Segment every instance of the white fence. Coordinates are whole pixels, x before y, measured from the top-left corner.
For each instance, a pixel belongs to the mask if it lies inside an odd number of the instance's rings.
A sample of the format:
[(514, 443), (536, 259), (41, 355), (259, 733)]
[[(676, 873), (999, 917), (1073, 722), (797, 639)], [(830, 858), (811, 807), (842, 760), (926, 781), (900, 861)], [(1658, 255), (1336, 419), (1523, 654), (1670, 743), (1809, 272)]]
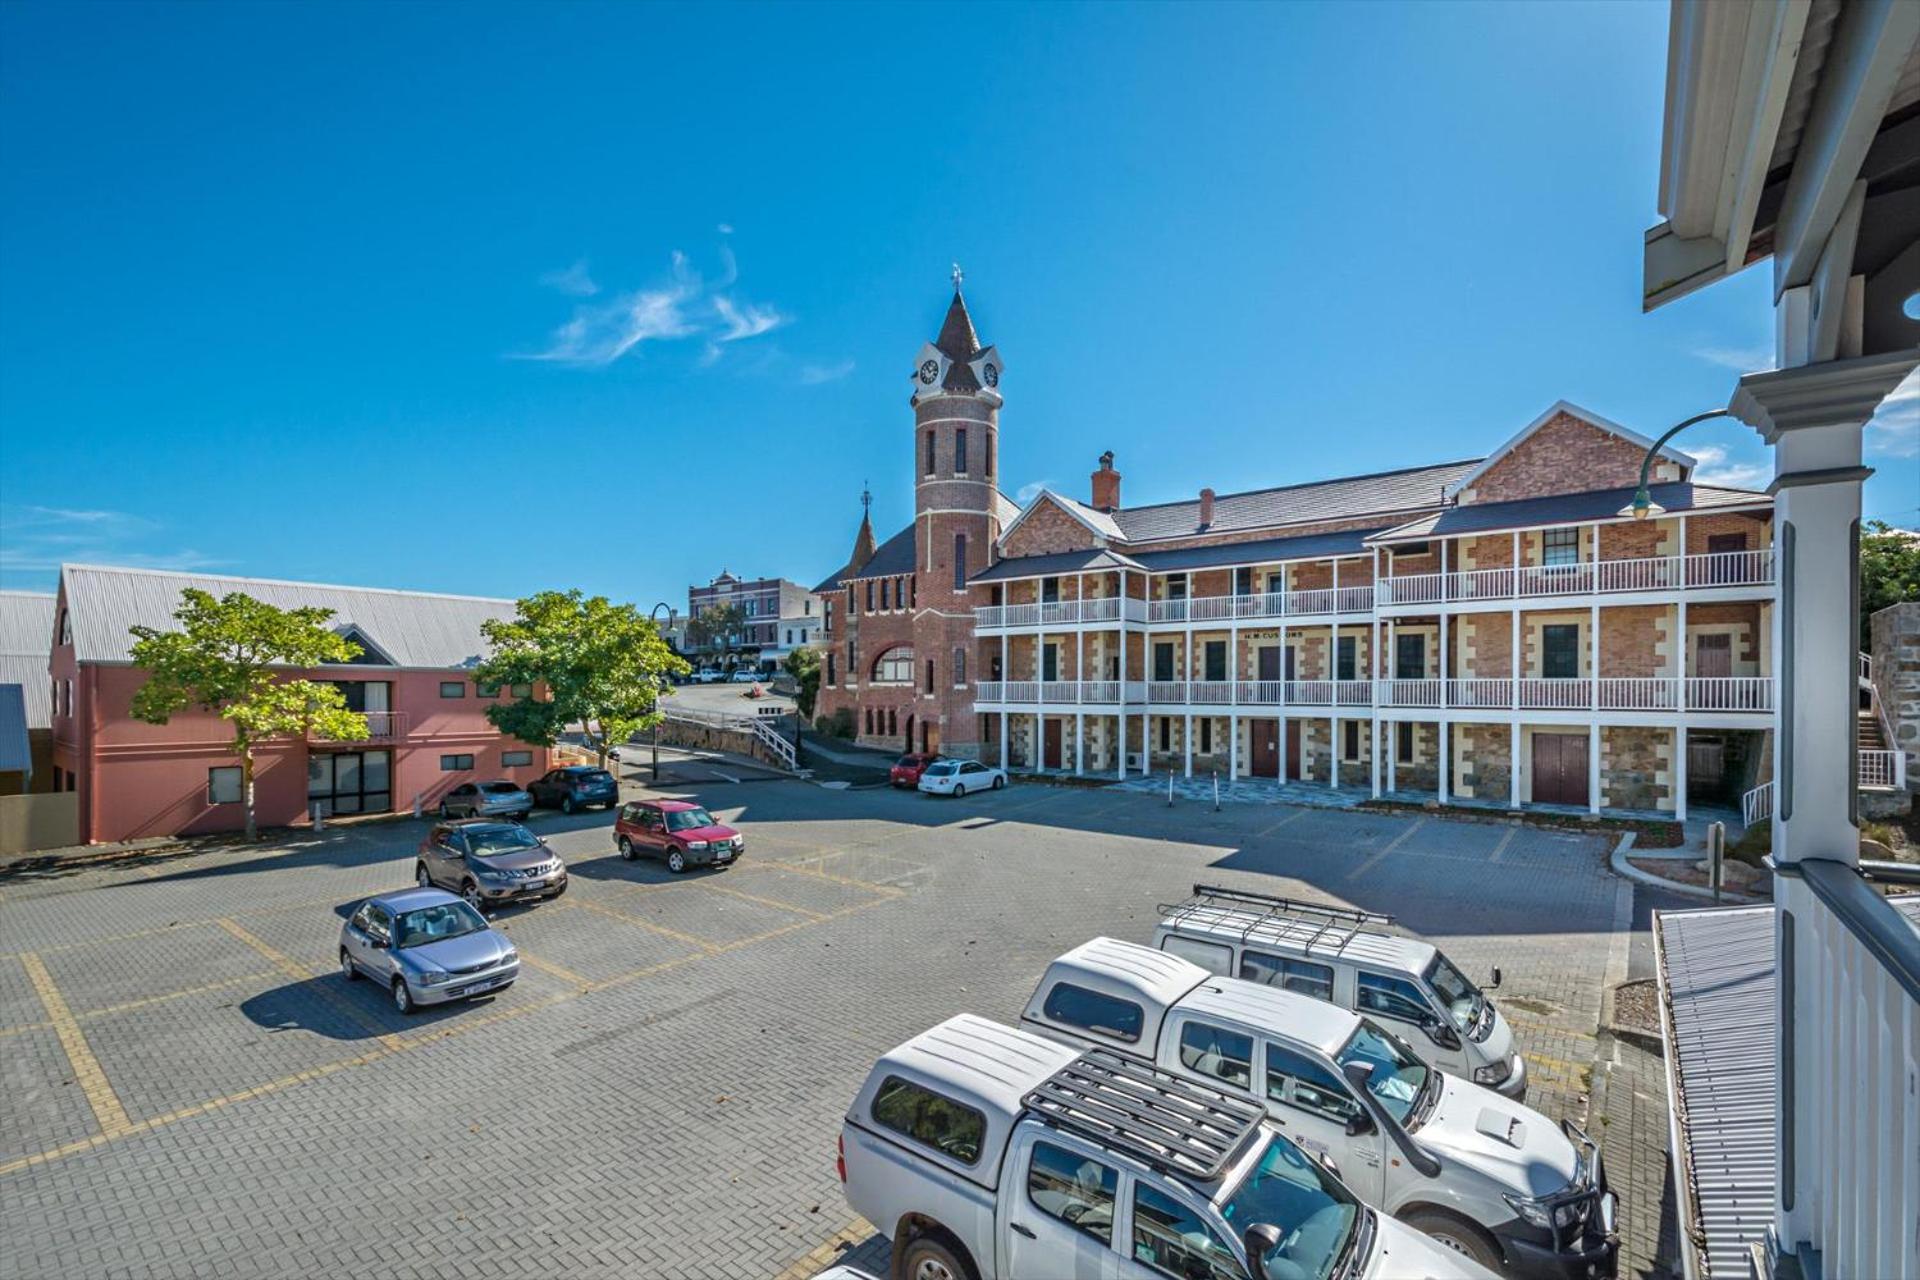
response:
[(1027, 627), (1115, 622), (1121, 619), (1138, 622), (1145, 621), (1147, 616), (1147, 602), (1138, 598), (1111, 596), (979, 607), (972, 611), (976, 628), (982, 630), (997, 630)]
[(1506, 567), (1385, 578), (1378, 581), (1379, 601), (1385, 606), (1550, 596), (1688, 590), (1769, 585), (1774, 581), (1774, 558), (1771, 548), (1681, 556), (1591, 561), (1563, 565)]

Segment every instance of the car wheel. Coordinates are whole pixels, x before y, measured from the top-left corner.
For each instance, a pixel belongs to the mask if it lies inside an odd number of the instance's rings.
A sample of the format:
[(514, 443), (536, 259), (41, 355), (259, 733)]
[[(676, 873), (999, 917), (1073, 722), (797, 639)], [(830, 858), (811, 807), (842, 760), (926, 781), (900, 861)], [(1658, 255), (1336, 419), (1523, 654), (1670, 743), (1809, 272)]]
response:
[(618, 838), (617, 847), (623, 860), (632, 861), (636, 859), (636, 852), (630, 839), (623, 835)]
[(570, 816), (575, 812), (575, 805), (571, 795), (562, 800), (561, 809), (564, 814)]
[(416, 1010), (416, 1006), (408, 986), (404, 978), (395, 977), (392, 987), (392, 995), (396, 1010), (404, 1016), (413, 1014)]
[(684, 873), (687, 867), (685, 855), (677, 848), (667, 853), (666, 864), (671, 873), (678, 874)]
[(1431, 1210), (1410, 1212), (1402, 1220), (1409, 1226), (1429, 1236), (1446, 1248), (1463, 1255), (1490, 1271), (1498, 1273), (1502, 1267), (1502, 1252), (1481, 1229), (1465, 1220), (1446, 1213)]
[(443, 820), (448, 819), (452, 816), (450, 810), (449, 805), (443, 800), (438, 807), (438, 816)]
[(1006, 780), (1004, 776), (996, 776), (992, 783), (992, 789), (997, 790), (1002, 789), (1006, 784)]
[(898, 1274), (909, 1280), (971, 1280), (971, 1272), (949, 1247), (935, 1238), (923, 1236), (908, 1243), (902, 1257)]
[(361, 975), (353, 962), (350, 953), (343, 946), (340, 950), (340, 965), (343, 978), (349, 982), (357, 981)]
[(964, 797), (967, 793), (967, 789), (964, 784), (956, 784), (951, 794), (957, 798)]
[(484, 913), (483, 899), (475, 881), (470, 879), (464, 882), (461, 891), (462, 898), (477, 911)]
[(434, 888), (432, 877), (424, 862), (416, 864), (416, 884), (422, 888)]

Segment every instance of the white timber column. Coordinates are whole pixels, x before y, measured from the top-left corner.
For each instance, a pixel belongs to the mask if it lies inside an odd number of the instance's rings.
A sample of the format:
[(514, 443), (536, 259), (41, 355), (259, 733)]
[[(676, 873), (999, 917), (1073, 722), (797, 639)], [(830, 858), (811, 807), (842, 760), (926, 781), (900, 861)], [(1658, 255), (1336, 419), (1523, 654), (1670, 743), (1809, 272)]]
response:
[(1450, 551), (1450, 540), (1442, 540), (1441, 545), (1442, 599), (1439, 605), (1439, 650), (1437, 670), (1440, 680), (1440, 707), (1444, 709), (1450, 705), (1450, 691), (1451, 663), (1449, 645), (1449, 627), (1450, 617), (1449, 600), (1452, 594), (1452, 586), (1449, 575)]
[[(1117, 625), (1118, 671), (1118, 686), (1116, 692), (1116, 715), (1119, 738), (1117, 769), (1117, 777), (1123, 781), (1126, 777), (1128, 659), (1127, 648), (1127, 573), (1122, 568), (1118, 574)], [(1142, 743), (1143, 777), (1146, 771), (1148, 740), (1146, 736), (1143, 717)]]
[(1675, 819), (1681, 823), (1687, 820), (1687, 730), (1682, 722), (1674, 727), (1674, 747), (1673, 766), (1671, 770)]
[(1011, 769), (1011, 762), (1008, 755), (1009, 746), (1008, 715), (1003, 704), (1003, 709), (998, 716), (999, 724), (999, 764), (1002, 769)]
[(1075, 776), (1084, 776), (1085, 770), (1085, 749), (1086, 717), (1083, 710), (1075, 714)]
[(1033, 715), (1033, 733), (1029, 765), (1036, 772), (1044, 771), (1045, 765), (1043, 726), (1043, 714), (1037, 711)]
[(1331, 744), (1330, 751), (1329, 790), (1338, 790), (1341, 745), (1339, 731), (1341, 722), (1339, 717), (1335, 715), (1329, 719)]
[(1229, 756), (1229, 781), (1237, 779), (1239, 764), (1239, 738), (1240, 718), (1236, 712), (1230, 711), (1228, 718)]
[(1597, 712), (1599, 703), (1598, 694), (1598, 681), (1600, 677), (1600, 607), (1597, 599), (1590, 603), (1589, 632), (1589, 689), (1590, 709)]

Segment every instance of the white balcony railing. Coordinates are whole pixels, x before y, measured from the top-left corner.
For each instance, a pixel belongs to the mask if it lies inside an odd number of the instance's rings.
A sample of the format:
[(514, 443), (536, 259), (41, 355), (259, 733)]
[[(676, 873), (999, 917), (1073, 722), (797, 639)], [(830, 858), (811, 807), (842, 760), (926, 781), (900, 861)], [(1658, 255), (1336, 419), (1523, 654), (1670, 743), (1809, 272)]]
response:
[(1689, 590), (1770, 585), (1775, 579), (1774, 558), (1771, 548), (1681, 556), (1592, 561), (1564, 565), (1505, 567), (1383, 578), (1378, 584), (1381, 605), (1407, 605), (1549, 596)]
[(1121, 704), (1123, 696), (1128, 703), (1145, 702), (1147, 687), (1144, 682), (1097, 681), (1026, 681), (980, 681), (974, 686), (976, 703), (1006, 705), (1093, 705), (1116, 706)]
[(1380, 681), (1380, 705), (1399, 708), (1437, 708), (1441, 706), (1444, 693), (1443, 680), (1429, 678), (1400, 678)]
[[(983, 704), (1050, 705), (1145, 705), (1211, 707), (1373, 707), (1395, 708), (1502, 711), (1623, 711), (1763, 714), (1773, 710), (1774, 682), (1771, 677), (1658, 677), (1583, 678), (1499, 677), (1341, 680), (981, 681), (975, 685), (976, 701)], [(1898, 787), (1905, 783), (1905, 759), (1901, 751), (1861, 752), (1861, 786)]]
[(1685, 680), (1687, 710), (1694, 711), (1769, 712), (1773, 709), (1774, 680), (1770, 677), (1690, 677)]
[(1107, 596), (1042, 602), (979, 606), (972, 612), (977, 630), (999, 630), (1029, 627), (1109, 623), (1124, 618), (1129, 621), (1146, 621), (1147, 601), (1129, 597)]
[(1211, 622), (1336, 614), (1366, 614), (1373, 609), (1373, 589), (1371, 584), (1337, 588), (1320, 588), (1297, 591), (1155, 600), (1148, 602), (1147, 622), (1154, 623)]
[(1858, 753), (1858, 786), (1863, 789), (1902, 790), (1906, 785), (1905, 752), (1897, 750), (1863, 750)]

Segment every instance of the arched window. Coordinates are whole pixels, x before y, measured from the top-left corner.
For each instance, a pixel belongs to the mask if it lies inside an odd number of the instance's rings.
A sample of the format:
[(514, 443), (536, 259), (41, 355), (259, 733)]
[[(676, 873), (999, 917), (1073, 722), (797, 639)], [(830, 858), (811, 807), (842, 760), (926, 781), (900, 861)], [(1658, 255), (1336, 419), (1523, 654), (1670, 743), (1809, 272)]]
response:
[(897, 646), (883, 652), (874, 662), (870, 681), (875, 684), (912, 684), (914, 679), (914, 655), (911, 646)]

